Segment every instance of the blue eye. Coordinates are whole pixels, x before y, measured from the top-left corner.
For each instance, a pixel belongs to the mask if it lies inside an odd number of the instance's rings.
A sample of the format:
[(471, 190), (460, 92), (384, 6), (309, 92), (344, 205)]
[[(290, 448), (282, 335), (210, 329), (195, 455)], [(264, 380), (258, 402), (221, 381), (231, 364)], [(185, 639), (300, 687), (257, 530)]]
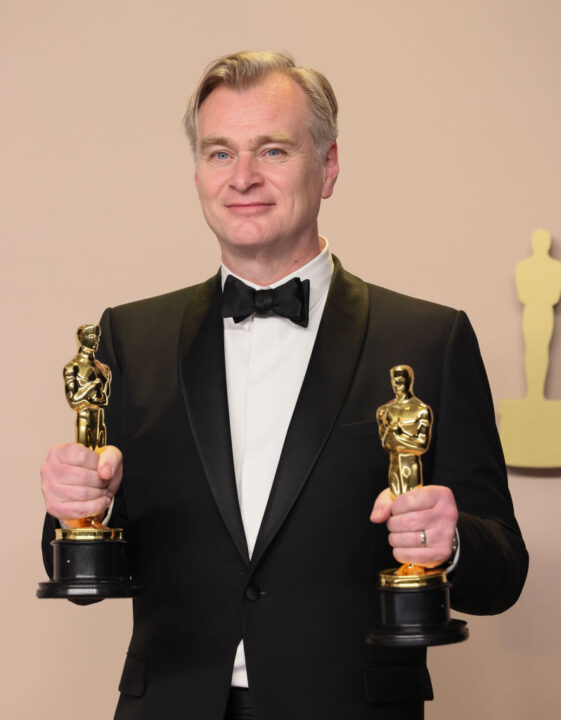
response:
[(266, 154), (270, 157), (280, 157), (282, 153), (282, 151), (278, 148), (271, 148), (267, 149)]
[(220, 160), (224, 160), (228, 158), (228, 153), (227, 153), (224, 151), (219, 151), (215, 153), (215, 157)]

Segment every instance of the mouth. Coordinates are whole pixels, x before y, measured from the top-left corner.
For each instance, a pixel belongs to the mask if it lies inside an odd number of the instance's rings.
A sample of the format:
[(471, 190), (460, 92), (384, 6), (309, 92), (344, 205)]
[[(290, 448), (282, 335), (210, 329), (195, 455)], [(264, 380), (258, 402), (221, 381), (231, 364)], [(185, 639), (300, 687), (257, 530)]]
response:
[(232, 213), (240, 215), (247, 215), (258, 214), (266, 211), (274, 205), (274, 203), (258, 202), (253, 202), (249, 203), (235, 203), (227, 204), (226, 207)]

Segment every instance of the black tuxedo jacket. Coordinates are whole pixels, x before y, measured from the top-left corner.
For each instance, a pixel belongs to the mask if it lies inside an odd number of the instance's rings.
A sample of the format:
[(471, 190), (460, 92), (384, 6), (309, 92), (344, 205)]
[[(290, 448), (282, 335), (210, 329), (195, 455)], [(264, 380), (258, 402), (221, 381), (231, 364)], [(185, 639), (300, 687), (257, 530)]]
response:
[[(134, 601), (134, 630), (120, 686), (119, 720), (223, 720), (236, 647), (243, 636), (256, 720), (333, 720), (408, 718), (432, 693), (423, 650), (380, 650), (365, 645), (377, 570), (394, 566), (385, 526), (373, 526), (368, 519), (376, 495), (387, 486), (388, 459), (379, 442), (375, 409), (393, 396), (388, 369), (399, 363), (411, 364), (416, 374), (415, 393), (433, 408), (436, 419), (431, 448), (424, 458), (425, 481), (452, 487), (460, 510), (461, 559), (452, 576), (452, 607), (470, 613), (498, 613), (512, 604), (522, 590), (528, 557), (512, 509), (488, 385), (473, 331), (464, 313), (367, 285), (337, 264), (311, 359), (288, 432), (251, 562), (247, 550), (234, 479), (226, 390), (219, 276), (194, 287), (105, 311), (100, 358), (112, 367), (113, 381), (108, 419), (108, 440), (123, 449), (124, 477), (110, 525), (126, 528), (135, 578), (143, 585), (144, 595)], [(46, 563), (53, 524), (48, 518), (45, 533)]]

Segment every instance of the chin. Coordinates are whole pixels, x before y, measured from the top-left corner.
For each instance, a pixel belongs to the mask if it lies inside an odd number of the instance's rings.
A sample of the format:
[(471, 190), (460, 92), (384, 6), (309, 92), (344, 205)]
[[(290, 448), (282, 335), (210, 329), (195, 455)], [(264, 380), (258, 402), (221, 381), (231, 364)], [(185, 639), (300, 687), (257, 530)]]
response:
[(260, 231), (258, 232), (256, 228), (252, 227), (253, 228), (237, 229), (235, 233), (225, 236), (224, 241), (226, 245), (235, 248), (256, 248), (269, 246), (274, 244), (276, 236)]
[(226, 245), (239, 251), (245, 249), (249, 251), (253, 250), (257, 250), (261, 248), (269, 247), (275, 243), (271, 238), (252, 238), (244, 237), (246, 238), (234, 239), (230, 239), (226, 241)]

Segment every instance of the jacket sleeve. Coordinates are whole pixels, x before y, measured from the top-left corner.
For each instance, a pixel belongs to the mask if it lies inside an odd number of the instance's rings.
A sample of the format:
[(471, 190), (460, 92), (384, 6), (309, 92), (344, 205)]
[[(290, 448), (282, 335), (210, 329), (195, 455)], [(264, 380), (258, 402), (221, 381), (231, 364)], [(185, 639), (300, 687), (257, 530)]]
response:
[(443, 363), (439, 412), (436, 421), (432, 482), (448, 486), (453, 490), (459, 512), (458, 530), (460, 538), (460, 556), (458, 565), (451, 574), (451, 603), (456, 610), (474, 614), (493, 614), (507, 609), (517, 600), (524, 584), (528, 567), (528, 554), (516, 520), (508, 487), (506, 468), (497, 430), (491, 393), (475, 335), (465, 313), (459, 312), (452, 327)]
[[(108, 406), (105, 413), (107, 432), (107, 444), (114, 445), (123, 451), (122, 440), (122, 426), (123, 376), (121, 364), (119, 357), (119, 346), (117, 338), (114, 336), (112, 320), (112, 311), (110, 307), (103, 312), (100, 322), (102, 332), (99, 350), (96, 356), (110, 367), (112, 375), (111, 386)], [(121, 528), (125, 530), (125, 537), (128, 524), (126, 508), (122, 492), (120, 488), (116, 495), (109, 525), (115, 528)], [(126, 456), (123, 456), (123, 477), (126, 472)]]

